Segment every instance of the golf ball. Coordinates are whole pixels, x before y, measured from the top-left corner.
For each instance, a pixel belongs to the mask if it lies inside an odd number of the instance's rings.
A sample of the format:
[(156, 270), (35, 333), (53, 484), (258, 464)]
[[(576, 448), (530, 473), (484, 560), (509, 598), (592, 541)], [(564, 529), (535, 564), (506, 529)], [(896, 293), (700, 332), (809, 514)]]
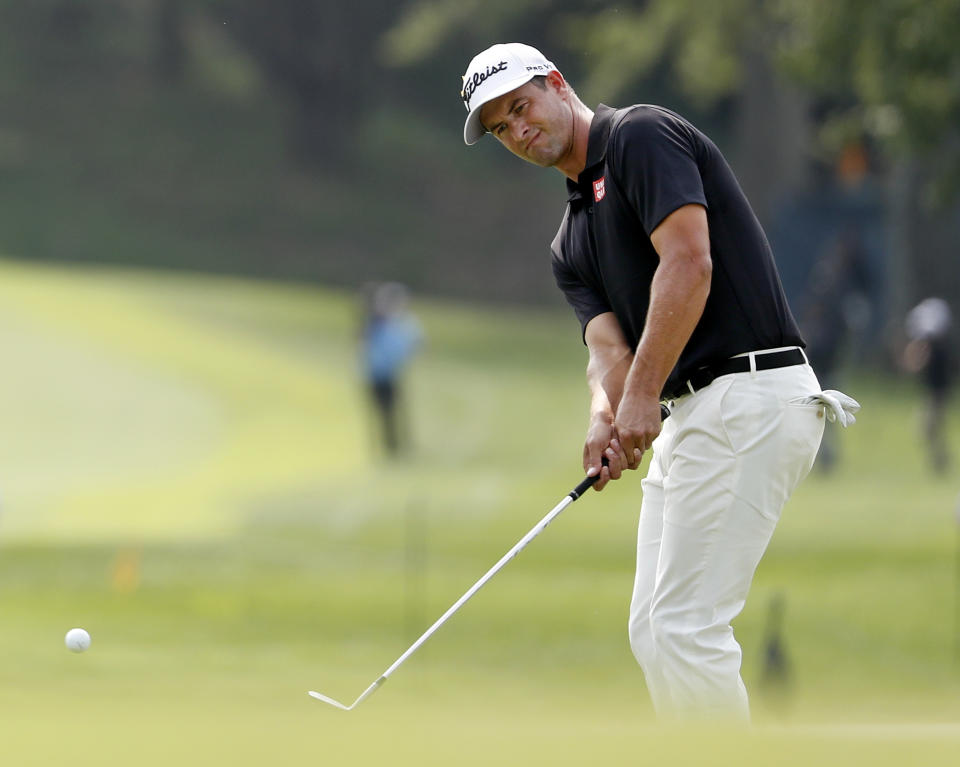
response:
[(66, 647), (73, 652), (78, 653), (86, 651), (89, 647), (91, 643), (91, 639), (89, 633), (82, 628), (72, 628), (66, 633), (65, 640)]

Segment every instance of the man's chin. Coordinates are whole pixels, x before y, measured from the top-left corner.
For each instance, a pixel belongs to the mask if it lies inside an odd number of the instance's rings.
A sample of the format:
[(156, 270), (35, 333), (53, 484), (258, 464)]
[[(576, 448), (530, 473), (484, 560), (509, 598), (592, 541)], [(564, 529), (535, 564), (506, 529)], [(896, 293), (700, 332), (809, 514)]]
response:
[(529, 162), (537, 166), (546, 168), (553, 167), (556, 163), (558, 158), (553, 153), (534, 150), (532, 153), (526, 154), (523, 157)]

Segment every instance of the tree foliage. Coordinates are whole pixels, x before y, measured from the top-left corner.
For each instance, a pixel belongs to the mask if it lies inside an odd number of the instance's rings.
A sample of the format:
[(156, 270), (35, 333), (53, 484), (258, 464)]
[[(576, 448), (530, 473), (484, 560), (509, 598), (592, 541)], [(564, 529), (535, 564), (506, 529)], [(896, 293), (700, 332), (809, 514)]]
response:
[(339, 164), (352, 150), (351, 137), (383, 78), (375, 53), (380, 38), (392, 24), (396, 4), (387, 0), (362, 0), (350, 3), (318, 2), (314, 0), (275, 0), (268, 4), (251, 0), (206, 0), (207, 11), (224, 19), (226, 30), (257, 62), (268, 82), (287, 98), (291, 106), (291, 142), (295, 153), (305, 164)]
[(586, 62), (584, 91), (609, 96), (625, 92), (644, 78), (662, 76), (704, 108), (740, 92), (746, 55), (765, 54), (810, 95), (818, 107), (823, 145), (827, 151), (838, 151), (846, 141), (867, 138), (890, 153), (935, 154), (940, 158), (942, 184), (960, 179), (960, 47), (956, 42), (960, 26), (960, 0), (652, 0), (611, 5), (597, 2), (573, 4), (559, 0), (516, 0), (482, 3), (478, 0), (421, 0), (409, 6), (386, 39), (394, 61), (408, 63), (435, 54), (444, 39), (457, 39), (480, 23), (488, 41), (514, 36), (510, 31), (537, 21), (570, 54)]
[(823, 133), (827, 141), (836, 143), (857, 132), (875, 140), (891, 153), (936, 157), (939, 168), (934, 189), (941, 201), (956, 194), (960, 173), (960, 48), (956, 43), (960, 22), (960, 0), (838, 0), (828, 3), (808, 3), (803, 0), (790, 0), (782, 5), (790, 26), (779, 53), (786, 70), (812, 92), (821, 96), (827, 104)]

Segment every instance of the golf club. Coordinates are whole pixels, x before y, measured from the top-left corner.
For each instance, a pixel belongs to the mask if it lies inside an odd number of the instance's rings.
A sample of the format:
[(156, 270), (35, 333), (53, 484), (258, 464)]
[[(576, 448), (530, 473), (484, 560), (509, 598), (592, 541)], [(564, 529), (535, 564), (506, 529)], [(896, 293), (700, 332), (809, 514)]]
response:
[[(456, 612), (511, 560), (535, 538), (565, 509), (596, 483), (600, 474), (590, 477), (586, 477), (571, 491), (466, 592), (349, 706), (316, 691), (309, 691), (309, 696), (346, 711), (352, 710), (373, 693)], [(664, 420), (671, 414), (666, 405), (661, 404), (661, 419)]]

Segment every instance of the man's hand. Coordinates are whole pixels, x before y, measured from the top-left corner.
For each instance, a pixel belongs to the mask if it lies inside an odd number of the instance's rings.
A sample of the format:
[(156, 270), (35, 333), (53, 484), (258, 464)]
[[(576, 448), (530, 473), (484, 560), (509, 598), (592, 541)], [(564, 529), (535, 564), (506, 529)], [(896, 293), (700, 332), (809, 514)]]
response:
[(619, 439), (619, 445), (628, 469), (636, 469), (640, 464), (644, 452), (651, 447), (662, 428), (662, 419), (661, 408), (658, 397), (641, 395), (628, 390), (624, 395), (617, 410), (613, 427)]
[[(588, 477), (599, 475), (599, 479), (593, 486), (595, 490), (600, 491), (611, 479), (615, 480), (620, 478), (623, 470), (627, 465), (626, 456), (622, 450), (614, 429), (607, 418), (595, 417), (592, 421), (586, 437), (583, 454), (583, 466)], [(608, 465), (603, 467), (602, 462), (603, 457), (607, 458)]]

